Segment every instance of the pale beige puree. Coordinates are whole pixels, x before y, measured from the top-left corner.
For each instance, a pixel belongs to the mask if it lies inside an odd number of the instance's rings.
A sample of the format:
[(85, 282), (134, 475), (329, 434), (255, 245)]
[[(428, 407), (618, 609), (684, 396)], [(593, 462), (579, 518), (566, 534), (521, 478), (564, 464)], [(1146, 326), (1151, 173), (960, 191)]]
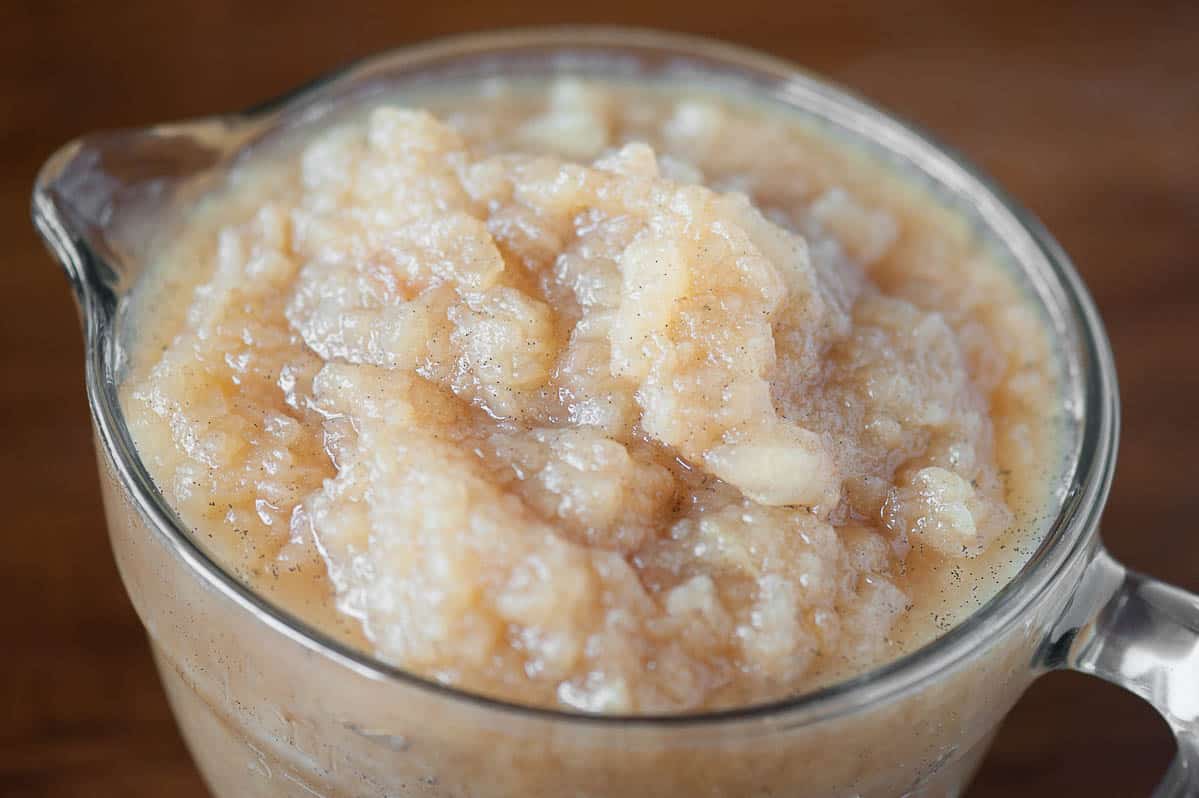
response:
[(1043, 322), (966, 226), (881, 166), (785, 116), (696, 89), (562, 81), (539, 89), (497, 83), (428, 97), (423, 110), (384, 104), (247, 159), (228, 186), (204, 202), (171, 239), (146, 287), (124, 407), (141, 455), (170, 504), (237, 574), (300, 615), (388, 661), (441, 681), (522, 702), (600, 712), (664, 712), (749, 703), (793, 694), (878, 664), (928, 640), (993, 594), (1023, 561), (1048, 500), (1056, 378)]

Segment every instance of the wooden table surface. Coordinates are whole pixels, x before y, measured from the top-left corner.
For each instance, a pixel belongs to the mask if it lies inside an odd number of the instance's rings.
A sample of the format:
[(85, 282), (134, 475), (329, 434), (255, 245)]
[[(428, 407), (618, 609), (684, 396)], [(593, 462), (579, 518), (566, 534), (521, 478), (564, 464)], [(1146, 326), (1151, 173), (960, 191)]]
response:
[[(57, 146), (85, 130), (145, 123), (244, 107), (355, 57), (430, 36), (490, 27), (563, 22), (638, 24), (715, 35), (791, 58), (857, 90), (929, 128), (982, 166), (1043, 219), (1073, 257), (1100, 306), (1116, 350), (1125, 407), (1121, 464), (1106, 516), (1105, 537), (1114, 553), (1132, 566), (1199, 591), (1199, 498), (1195, 409), (1199, 394), (1199, 5), (1040, 2), (843, 4), (739, 0), (729, 11), (704, 2), (608, 0), (591, 15), (572, 5), (566, 17), (556, 3), (497, 4), (444, 0), (428, 5), (329, 3), (152, 2), (80, 3), (9, 0), (0, 9), (0, 279), (0, 441), (0, 484), (12, 513), (0, 544), (0, 773), (0, 796), (204, 796), (165, 704), (141, 630), (117, 577), (103, 529), (82, 381), (80, 336), (65, 281), (35, 238), (27, 218), (28, 197), (36, 168)], [(1039, 681), (1013, 712), (971, 796), (1145, 795), (1171, 755), (1166, 727), (1141, 702), (1101, 682), (1063, 673)]]

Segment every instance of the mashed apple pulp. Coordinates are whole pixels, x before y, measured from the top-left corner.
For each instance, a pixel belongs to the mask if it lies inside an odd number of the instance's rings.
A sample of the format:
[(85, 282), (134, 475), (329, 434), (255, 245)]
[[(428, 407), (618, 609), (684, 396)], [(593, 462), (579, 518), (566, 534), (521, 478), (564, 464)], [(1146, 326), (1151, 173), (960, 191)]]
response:
[(827, 138), (798, 118), (696, 87), (562, 81), (536, 88), (497, 81), (373, 106), (251, 154), (167, 238), (136, 299), (136, 338), (122, 402), (141, 457), (177, 514), (246, 582), (312, 623), (395, 664), (443, 682), (521, 702), (599, 712), (666, 712), (745, 704), (781, 697), (849, 676), (926, 642), (978, 606), (1015, 573), (1038, 538), (1052, 489), (1056, 379), (1044, 321), (967, 224), (867, 155)]

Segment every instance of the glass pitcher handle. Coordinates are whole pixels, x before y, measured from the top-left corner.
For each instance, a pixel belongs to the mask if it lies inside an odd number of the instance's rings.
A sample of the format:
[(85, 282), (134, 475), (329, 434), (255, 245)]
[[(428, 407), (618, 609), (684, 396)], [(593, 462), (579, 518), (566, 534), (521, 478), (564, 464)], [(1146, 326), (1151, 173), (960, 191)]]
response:
[(1056, 664), (1099, 677), (1124, 688), (1148, 701), (1164, 718), (1174, 734), (1179, 750), (1163, 782), (1157, 788), (1152, 798), (1190, 798), (1199, 795), (1199, 597), (1126, 569), (1100, 547), (1091, 561), (1061, 625), (1065, 639), (1055, 635), (1057, 649), (1066, 655)]

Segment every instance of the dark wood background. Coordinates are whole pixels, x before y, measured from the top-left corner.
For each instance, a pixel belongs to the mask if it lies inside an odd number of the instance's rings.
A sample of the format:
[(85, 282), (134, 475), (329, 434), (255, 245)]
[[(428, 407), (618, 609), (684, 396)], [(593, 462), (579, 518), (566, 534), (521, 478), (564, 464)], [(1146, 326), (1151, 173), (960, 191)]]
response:
[[(28, 223), (28, 197), (37, 167), (58, 145), (85, 131), (237, 109), (276, 94), (349, 59), (433, 35), (534, 23), (603, 22), (672, 28), (722, 37), (787, 57), (840, 81), (927, 127), (980, 164), (1043, 219), (1073, 256), (1103, 311), (1116, 351), (1125, 405), (1121, 466), (1106, 518), (1105, 537), (1113, 552), (1130, 565), (1199, 591), (1199, 498), (1195, 415), (1199, 378), (1199, 3), (988, 3), (843, 3), (737, 0), (728, 8), (695, 0), (605, 0), (591, 4), (520, 4), (456, 0), (409, 4), (197, 2), (68, 2), (0, 1), (0, 415), (0, 488), (11, 513), (0, 538), (0, 796), (202, 796), (204, 791), (170, 719), (140, 628), (115, 573), (103, 528), (82, 381), (80, 337), (66, 282), (42, 250)], [(1054, 674), (1035, 685), (1011, 716), (971, 796), (1145, 795), (1171, 755), (1167, 729), (1144, 704), (1113, 687), (1076, 675)]]

